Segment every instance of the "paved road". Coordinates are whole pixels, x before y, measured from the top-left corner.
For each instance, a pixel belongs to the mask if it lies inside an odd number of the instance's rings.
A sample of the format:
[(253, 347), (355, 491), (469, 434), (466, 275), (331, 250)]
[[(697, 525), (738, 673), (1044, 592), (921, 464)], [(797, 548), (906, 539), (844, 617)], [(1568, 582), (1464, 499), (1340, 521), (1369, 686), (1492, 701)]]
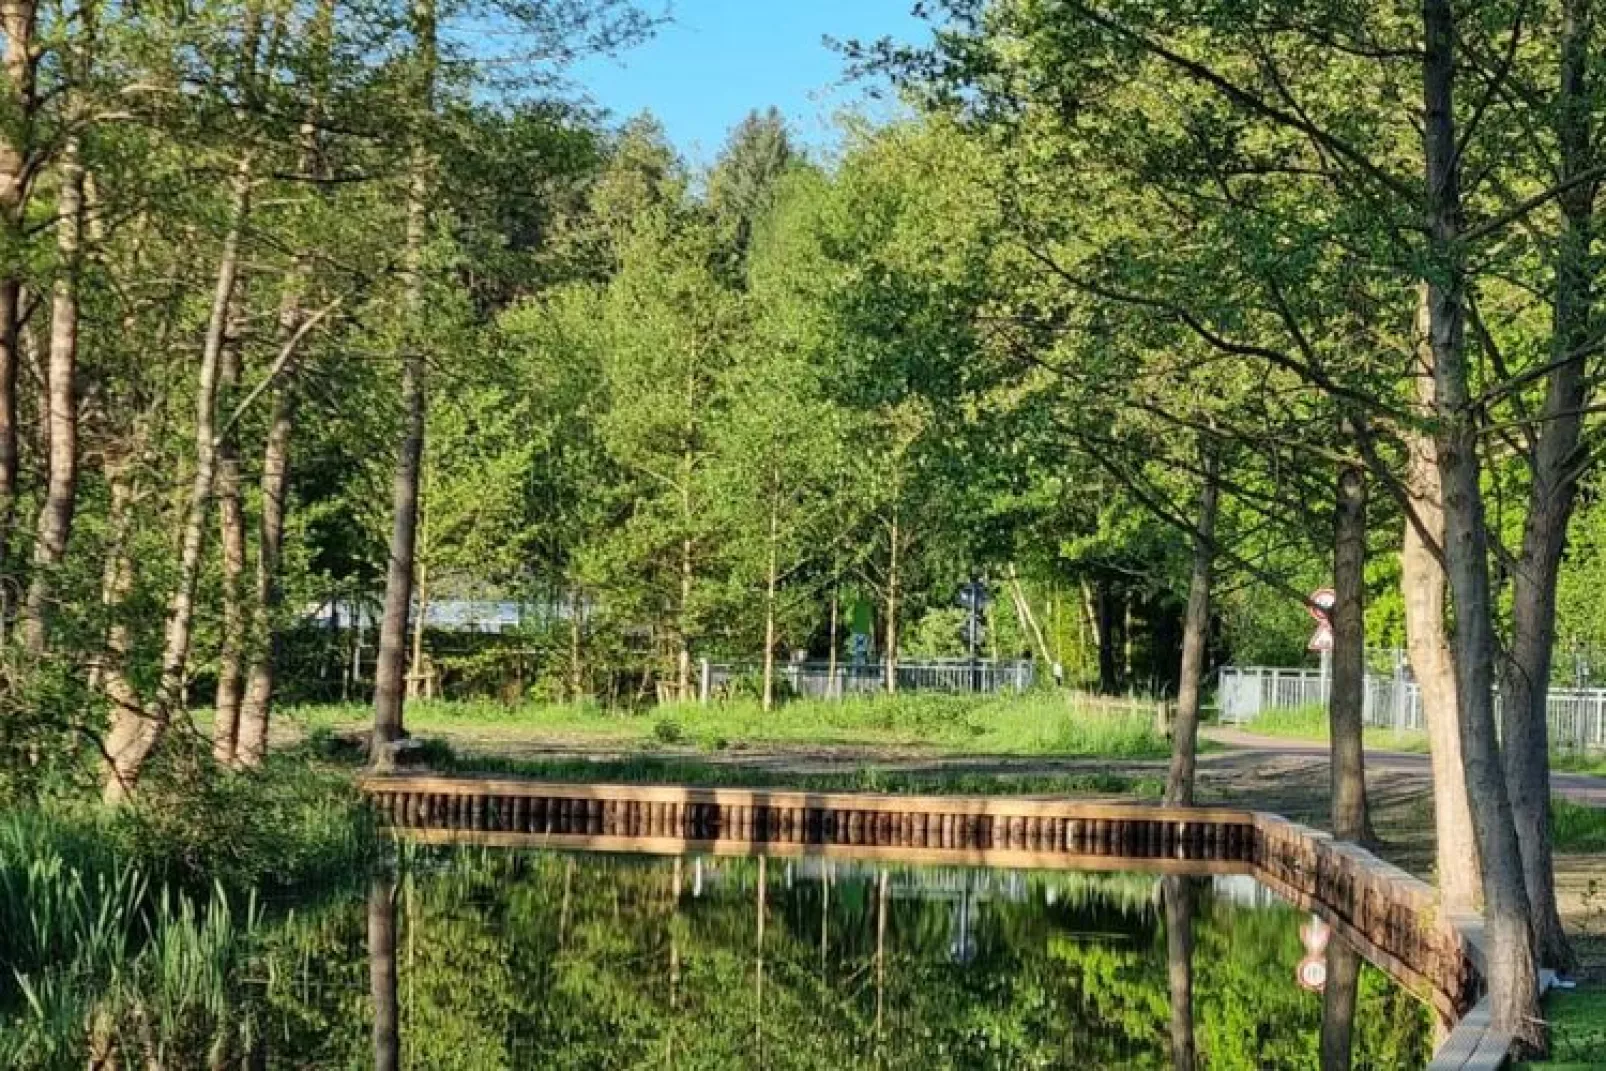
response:
[[(1328, 754), (1328, 743), (1263, 736), (1232, 728), (1206, 727), (1201, 734), (1226, 749), (1201, 756), (1200, 763), (1205, 764), (1239, 757), (1244, 753), (1292, 758), (1325, 759)], [(1589, 806), (1606, 807), (1606, 778), (1577, 773), (1551, 772), (1552, 794)], [(1370, 777), (1382, 773), (1398, 773), (1419, 776), (1431, 776), (1429, 758), (1426, 754), (1368, 749), (1366, 753), (1367, 772)]]

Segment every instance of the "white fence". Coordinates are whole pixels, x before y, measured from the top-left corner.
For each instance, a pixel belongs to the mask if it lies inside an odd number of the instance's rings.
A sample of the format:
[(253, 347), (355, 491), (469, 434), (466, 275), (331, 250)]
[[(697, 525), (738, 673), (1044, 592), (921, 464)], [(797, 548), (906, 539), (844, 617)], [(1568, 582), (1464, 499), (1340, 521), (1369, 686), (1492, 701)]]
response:
[[(1217, 702), (1223, 722), (1242, 725), (1252, 723), (1262, 712), (1328, 705), (1330, 680), (1317, 670), (1263, 667), (1221, 667)], [(1606, 749), (1606, 688), (1569, 689), (1552, 687), (1548, 693), (1548, 718), (1551, 747), (1558, 749), (1587, 750)], [(1366, 675), (1363, 720), (1367, 726), (1403, 731), (1420, 731), (1426, 729), (1419, 688), (1402, 666), (1393, 676)]]
[[(896, 668), (898, 690), (988, 694), (1019, 693), (1031, 687), (1036, 677), (1032, 660), (940, 660), (900, 661)], [(835, 698), (881, 692), (885, 689), (885, 666), (879, 662), (839, 663), (833, 668), (827, 660), (796, 662), (778, 662), (773, 666), (777, 688), (798, 696), (812, 698)], [(701, 701), (728, 696), (744, 685), (756, 687), (763, 669), (760, 663), (716, 663), (702, 662), (699, 693)]]

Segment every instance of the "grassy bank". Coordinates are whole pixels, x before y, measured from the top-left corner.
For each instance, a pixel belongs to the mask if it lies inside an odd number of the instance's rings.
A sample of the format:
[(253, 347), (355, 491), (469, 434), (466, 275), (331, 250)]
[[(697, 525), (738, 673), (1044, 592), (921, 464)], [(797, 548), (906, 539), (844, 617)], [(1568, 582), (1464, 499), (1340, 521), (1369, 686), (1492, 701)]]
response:
[(258, 773), (238, 775), (197, 766), (144, 785), (136, 805), (113, 812), (80, 795), (62, 792), (0, 814), (0, 1026), (0, 1067), (160, 1066), (178, 1053), (217, 1053), (214, 1066), (238, 1062), (250, 1051), (254, 1026), (241, 995), (266, 898), (284, 899), (361, 877), (382, 849), (378, 831), (345, 772), (308, 763), (306, 754), (278, 756)]
[[(1241, 727), (1246, 731), (1265, 736), (1325, 742), (1331, 737), (1326, 709), (1318, 705), (1280, 710), (1268, 711)], [(1427, 753), (1428, 739), (1425, 732), (1366, 728), (1365, 733), (1366, 746), (1374, 749), (1418, 753)], [(1551, 753), (1552, 769), (1606, 776), (1606, 754), (1586, 753), (1570, 750), (1559, 750)]]
[(1586, 990), (1553, 991), (1545, 997), (1544, 1009), (1550, 1028), (1551, 1054), (1550, 1060), (1517, 1065), (1535, 1071), (1596, 1071), (1606, 1065), (1606, 988), (1598, 987)]
[[(711, 751), (775, 745), (800, 746), (919, 747), (970, 754), (1036, 756), (1163, 757), (1169, 744), (1154, 731), (1152, 706), (1146, 703), (1114, 704), (1084, 700), (1058, 692), (1012, 697), (974, 697), (926, 694), (790, 702), (766, 713), (756, 701), (669, 705), (638, 713), (615, 711), (588, 704), (502, 704), (487, 702), (434, 702), (409, 704), (406, 723), (415, 735), (474, 739), (493, 751), (497, 742), (514, 740), (597, 749), (661, 751), (676, 748)], [(372, 720), (367, 705), (301, 707), (287, 713), (290, 721), (307, 731), (350, 732), (363, 730)]]
[(840, 772), (799, 772), (711, 762), (695, 756), (671, 758), (647, 755), (616, 759), (515, 759), (458, 755), (446, 744), (431, 742), (429, 757), (431, 767), (451, 772), (503, 774), (532, 777), (550, 781), (637, 784), (671, 784), (710, 787), (773, 788), (815, 792), (858, 791), (894, 794), (951, 794), (1127, 796), (1155, 800), (1163, 793), (1164, 776), (1133, 777), (1107, 772), (1045, 773), (940, 769), (910, 771), (881, 769), (871, 766)]

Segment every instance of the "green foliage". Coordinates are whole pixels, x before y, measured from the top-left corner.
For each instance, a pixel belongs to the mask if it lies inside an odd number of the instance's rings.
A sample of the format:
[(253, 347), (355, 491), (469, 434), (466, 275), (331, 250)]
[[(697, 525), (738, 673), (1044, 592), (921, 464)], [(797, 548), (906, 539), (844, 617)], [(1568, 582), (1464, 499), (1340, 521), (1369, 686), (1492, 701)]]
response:
[(8, 967), (0, 982), (0, 1066), (83, 1067), (85, 1045), (129, 1063), (192, 1063), (195, 1053), (239, 1060), (256, 1045), (260, 1024), (249, 974), (264, 918), (257, 892), (303, 896), (313, 889), (344, 889), (379, 858), (380, 839), (370, 814), (345, 775), (307, 765), (307, 756), (286, 754), (249, 775), (190, 772), (183, 788), (154, 779), (136, 807), (112, 813), (70, 798), (48, 797), (37, 804), (0, 810), (0, 960)]
[(1557, 851), (1590, 854), (1606, 853), (1606, 810), (1554, 796), (1551, 801), (1550, 820), (1553, 846)]

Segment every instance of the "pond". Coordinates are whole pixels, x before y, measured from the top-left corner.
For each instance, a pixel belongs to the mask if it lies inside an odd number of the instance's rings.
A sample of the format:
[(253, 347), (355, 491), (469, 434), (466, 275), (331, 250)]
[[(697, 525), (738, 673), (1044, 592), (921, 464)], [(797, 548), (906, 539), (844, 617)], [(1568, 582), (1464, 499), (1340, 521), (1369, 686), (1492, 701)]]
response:
[(1431, 1012), (1309, 916), (1279, 901), (1250, 878), (919, 867), (829, 858), (664, 857), (471, 848), (405, 848), (397, 874), (314, 908), (300, 907), (261, 932), (259, 1055), (269, 1067), (544, 1068), (1172, 1068), (1174, 1046), (1195, 1045), (1202, 1068), (1318, 1068), (1325, 1010), (1330, 1043), (1348, 1033), (1357, 1069), (1421, 1067), (1433, 1041)]

